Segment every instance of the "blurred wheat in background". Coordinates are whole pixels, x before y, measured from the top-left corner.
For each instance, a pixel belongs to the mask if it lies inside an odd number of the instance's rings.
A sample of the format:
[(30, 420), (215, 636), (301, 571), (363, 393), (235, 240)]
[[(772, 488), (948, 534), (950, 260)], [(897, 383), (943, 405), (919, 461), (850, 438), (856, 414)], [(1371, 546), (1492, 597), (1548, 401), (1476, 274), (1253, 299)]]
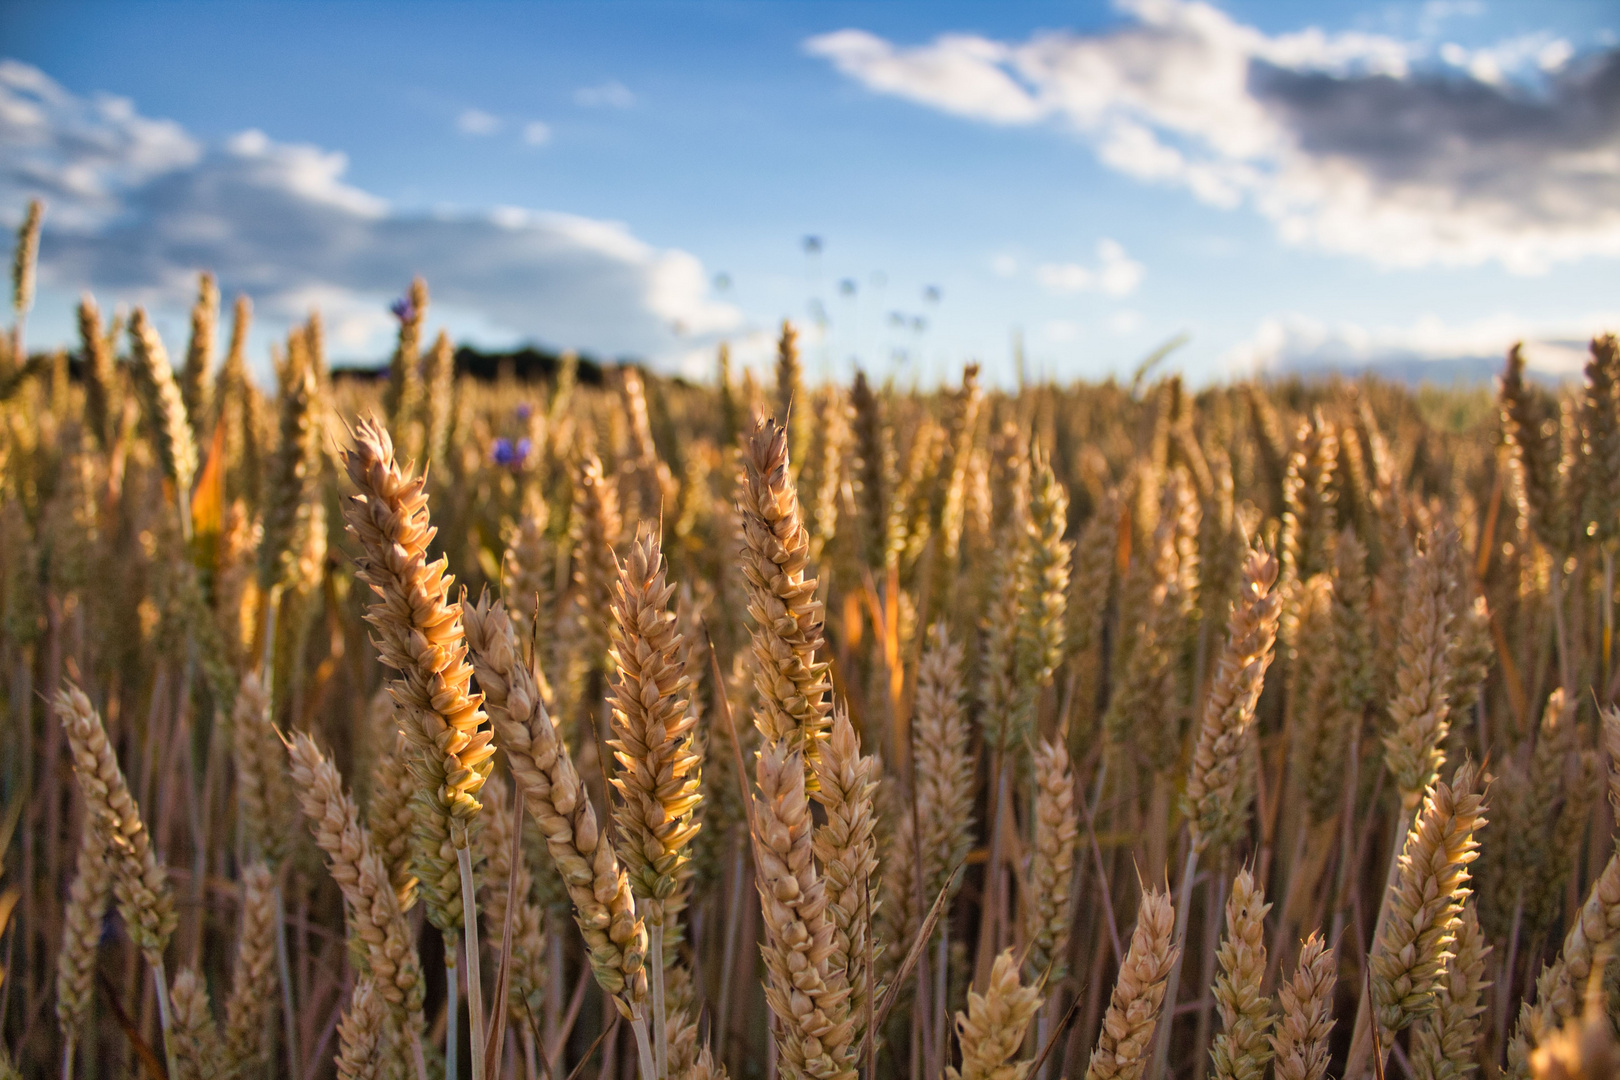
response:
[(0, 1026), (8, 1074), (29, 1076), (623, 1078), (1250, 1080), (1614, 1076), (1609, 966), (1620, 937), (1620, 674), (1614, 661), (1615, 553), (1620, 543), (1620, 346), (1594, 339), (1584, 381), (1554, 390), (1527, 381), (1519, 352), (1507, 357), (1494, 414), (1369, 379), (1185, 387), (1178, 381), (985, 388), (971, 365), (953, 389), (806, 382), (793, 327), (783, 326), (773, 386), (733, 381), (724, 349), (711, 385), (573, 362), (533, 382), (459, 373), (422, 279), (409, 284), (386, 381), (333, 376), (318, 315), (286, 337), (269, 388), (248, 377), (249, 298), (236, 298), (228, 336), (214, 279), (200, 278), (189, 343), (165, 342), (141, 308), (111, 322), (85, 297), (77, 352), (29, 353), (25, 335), (42, 210), (33, 206), (16, 247), (13, 330), (0, 353), (0, 670), (4, 691)]

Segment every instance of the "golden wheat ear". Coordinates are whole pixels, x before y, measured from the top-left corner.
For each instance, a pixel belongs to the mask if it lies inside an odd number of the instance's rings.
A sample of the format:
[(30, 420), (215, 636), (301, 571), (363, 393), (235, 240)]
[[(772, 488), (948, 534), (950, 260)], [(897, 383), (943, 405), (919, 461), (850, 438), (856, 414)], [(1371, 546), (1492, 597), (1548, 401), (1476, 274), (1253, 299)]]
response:
[(945, 1075), (951, 1080), (1023, 1080), (1033, 1062), (1008, 1063), (1021, 1048), (1028, 1025), (1042, 1004), (1039, 986), (1024, 986), (1020, 984), (1018, 963), (1010, 949), (999, 954), (994, 961), (989, 982), (982, 992), (969, 989), (966, 1011), (955, 1014), (955, 1026), (962, 1059), (960, 1068), (947, 1067)]

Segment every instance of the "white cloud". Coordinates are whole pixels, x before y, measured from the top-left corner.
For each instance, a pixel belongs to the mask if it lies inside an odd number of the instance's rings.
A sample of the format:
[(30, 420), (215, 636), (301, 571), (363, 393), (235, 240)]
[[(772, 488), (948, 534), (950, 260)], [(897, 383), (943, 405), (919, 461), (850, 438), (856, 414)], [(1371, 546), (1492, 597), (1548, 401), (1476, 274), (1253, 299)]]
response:
[(1001, 253), (996, 255), (991, 259), (990, 266), (991, 271), (996, 277), (1009, 278), (1016, 276), (1019, 270), (1019, 264), (1016, 257), (1007, 253)]
[(574, 94), (574, 103), (586, 107), (607, 107), (625, 109), (632, 107), (636, 102), (636, 98), (632, 91), (619, 81), (613, 80), (601, 84), (577, 89)]
[(1086, 266), (1076, 263), (1046, 263), (1035, 268), (1035, 279), (1048, 291), (1056, 293), (1098, 292), (1116, 298), (1127, 296), (1137, 289), (1145, 273), (1144, 265), (1130, 258), (1118, 242), (1105, 238), (1097, 243), (1098, 263), (1094, 266)]
[(1250, 337), (1229, 349), (1221, 359), (1228, 375), (1375, 368), (1410, 380), (1427, 376), (1441, 381), (1490, 374), (1502, 368), (1508, 348), (1522, 341), (1528, 367), (1554, 379), (1575, 376), (1583, 369), (1589, 340), (1620, 325), (1620, 310), (1561, 319), (1533, 319), (1506, 312), (1467, 323), (1450, 323), (1431, 315), (1405, 325), (1368, 326), (1352, 323), (1330, 323), (1302, 314), (1275, 315), (1262, 320)]
[(247, 291), (270, 322), (302, 317), (318, 303), (337, 342), (377, 355), (386, 346), (388, 301), (419, 271), (429, 278), (437, 315), (492, 333), (613, 356), (636, 355), (657, 361), (677, 356), (741, 324), (740, 312), (711, 298), (703, 265), (687, 252), (653, 248), (620, 223), (508, 207), (480, 213), (407, 214), (345, 181), (346, 156), (311, 146), (278, 143), (259, 131), (244, 132), (210, 149), (173, 124), (140, 117), (127, 102), (79, 99), (33, 68), (10, 61), (0, 65), (0, 207), (15, 215), (29, 195), (43, 195), (49, 204), (41, 267), (42, 282), (64, 289), (92, 288), (170, 311), (185, 312), (199, 269), (216, 271), (225, 292)]
[(523, 130), (523, 139), (526, 144), (532, 146), (541, 146), (547, 144), (551, 140), (552, 134), (551, 126), (542, 121), (535, 120), (525, 123)]
[(488, 112), (475, 108), (470, 108), (463, 111), (458, 117), (456, 123), (457, 129), (463, 134), (474, 136), (487, 136), (497, 133), (503, 125), (501, 120)]
[(1037, 119), (1047, 110), (1002, 67), (1012, 56), (1007, 46), (969, 35), (947, 35), (928, 46), (902, 50), (867, 32), (850, 29), (811, 38), (805, 45), (809, 54), (829, 59), (839, 70), (876, 89), (968, 117), (1002, 123), (1022, 123)]
[(1129, 336), (1141, 328), (1143, 324), (1143, 318), (1139, 312), (1129, 309), (1125, 309), (1114, 313), (1109, 317), (1108, 324), (1110, 330), (1118, 336)]
[[(1437, 60), (1430, 45), (1362, 32), (1328, 33), (1316, 28), (1271, 36), (1197, 0), (1121, 0), (1126, 22), (1098, 33), (1044, 32), (1018, 43), (956, 33), (918, 46), (898, 46), (861, 30), (845, 30), (808, 39), (804, 48), (870, 89), (982, 122), (1001, 124), (1059, 123), (1093, 143), (1105, 165), (1143, 180), (1186, 187), (1197, 199), (1222, 208), (1248, 204), (1272, 221), (1285, 241), (1356, 254), (1387, 265), (1499, 263), (1517, 272), (1540, 272), (1556, 261), (1620, 252), (1620, 51), (1573, 59), (1569, 43), (1546, 34), (1515, 39), (1488, 50), (1444, 50)], [(1456, 4), (1431, 15), (1464, 14), (1469, 8)]]

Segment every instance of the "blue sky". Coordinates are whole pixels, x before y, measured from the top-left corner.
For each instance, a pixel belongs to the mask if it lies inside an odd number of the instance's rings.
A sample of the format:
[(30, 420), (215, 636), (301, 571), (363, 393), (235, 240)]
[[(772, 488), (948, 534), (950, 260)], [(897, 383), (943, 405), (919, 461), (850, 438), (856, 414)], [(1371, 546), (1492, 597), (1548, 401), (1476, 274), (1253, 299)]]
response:
[(71, 300), (88, 287), (104, 302), (147, 302), (172, 340), (182, 335), (191, 277), (205, 267), (256, 299), (264, 342), (312, 304), (326, 312), (338, 357), (374, 359), (387, 350), (387, 301), (418, 271), (435, 289), (433, 316), (461, 338), (496, 347), (529, 339), (701, 374), (720, 339), (759, 359), (782, 316), (806, 324), (813, 370), (844, 374), (852, 362), (927, 385), (975, 358), (1006, 381), (1014, 335), (1021, 335), (1032, 372), (1068, 377), (1124, 372), (1163, 339), (1189, 335), (1173, 365), (1200, 381), (1261, 367), (1494, 359), (1513, 338), (1530, 338), (1532, 362), (1554, 372), (1578, 364), (1580, 338), (1620, 320), (1620, 14), (1604, 3), (1203, 4), (1148, 0), (1130, 4), (790, 3), (401, 4), (7, 3), (0, 14), (0, 219), (14, 224), (29, 194), (50, 203), (33, 342), (71, 341)]

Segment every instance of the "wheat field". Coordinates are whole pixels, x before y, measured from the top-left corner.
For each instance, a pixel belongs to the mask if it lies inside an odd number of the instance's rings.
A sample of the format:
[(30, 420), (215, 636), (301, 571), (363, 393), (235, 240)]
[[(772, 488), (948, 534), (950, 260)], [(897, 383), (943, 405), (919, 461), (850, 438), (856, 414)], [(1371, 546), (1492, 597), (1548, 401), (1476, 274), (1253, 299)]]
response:
[(75, 351), (27, 350), (40, 208), (17, 239), (13, 329), (0, 352), (0, 672), (4, 693), (0, 1025), (9, 1076), (103, 1077), (928, 1080), (1313, 1080), (1614, 1077), (1608, 962), (1620, 940), (1620, 682), (1613, 637), (1620, 508), (1620, 347), (1595, 339), (1583, 380), (1548, 388), (1510, 354), (1493, 396), (1338, 378), (1186, 388), (1178, 377), (991, 389), (972, 365), (947, 389), (808, 381), (788, 324), (770, 377), (734, 376), (723, 348), (705, 385), (572, 359), (534, 381), (460, 374), (419, 279), (397, 306), (398, 342), (384, 379), (331, 371), (317, 314), (274, 349), (274, 386), (249, 377), (250, 297), (224, 318), (215, 282), (202, 276), (187, 343), (165, 342), (141, 309), (109, 316), (84, 297)]

